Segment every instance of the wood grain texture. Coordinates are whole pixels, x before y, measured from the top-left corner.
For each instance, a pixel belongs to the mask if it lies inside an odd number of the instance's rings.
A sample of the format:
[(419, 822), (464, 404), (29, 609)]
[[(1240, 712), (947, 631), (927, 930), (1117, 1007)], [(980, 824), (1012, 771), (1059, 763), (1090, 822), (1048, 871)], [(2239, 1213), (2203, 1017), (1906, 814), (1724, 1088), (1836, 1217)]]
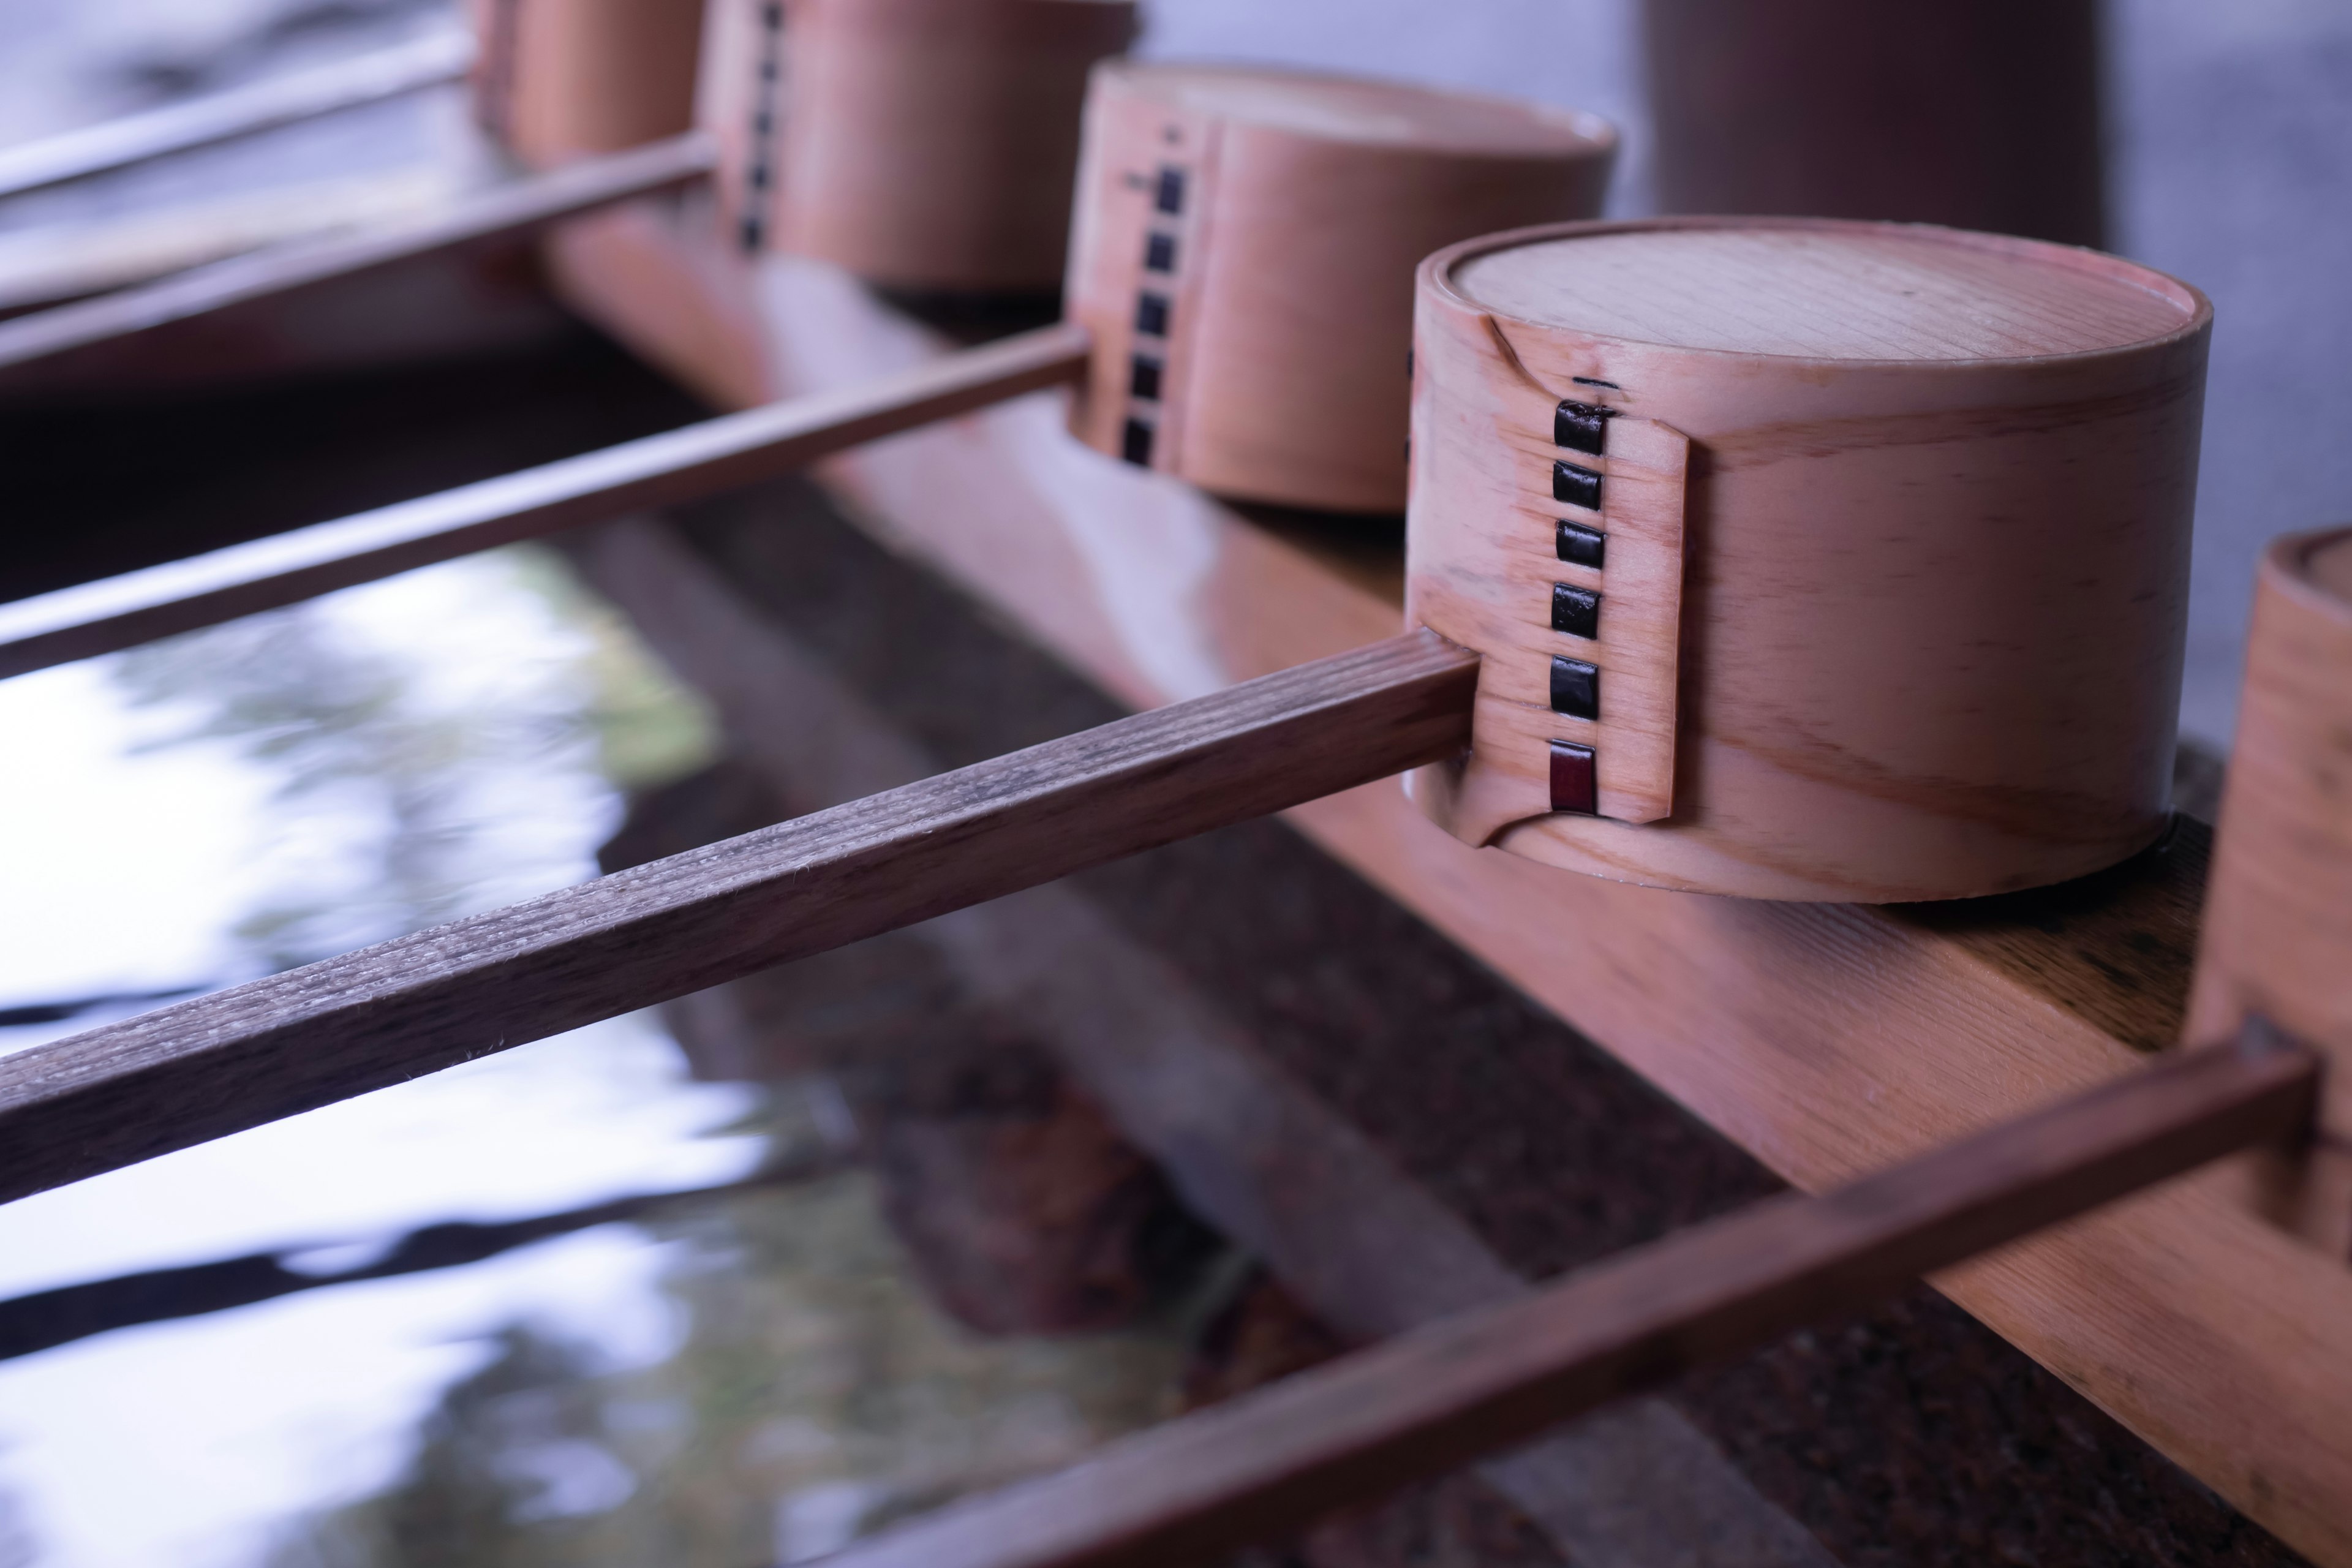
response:
[(1520, 1441), (1559, 1421), (1894, 1290), (1913, 1279), (2253, 1143), (2288, 1140), (2309, 1121), (2317, 1067), (2309, 1052), (2249, 1046), (2196, 1052), (1818, 1196), (1773, 1199), (1574, 1274), (1521, 1300), (1462, 1314), (1116, 1445), (1061, 1474), (950, 1509), (840, 1553), (841, 1568), (1171, 1568), (1297, 1530), (1339, 1505), (1367, 1500)]
[(0, 1058), (0, 1202), (381, 1087), (1043, 882), (1083, 868), (1386, 775), (1464, 744), (1475, 658), (1423, 632), (944, 774), (741, 837)]
[[(1429, 448), (1410, 524), (1412, 614), (1448, 637), (1500, 654), (1477, 616), (1480, 566), (1463, 530), (1525, 550), (1545, 514), (1499, 509), (1549, 498), (1482, 494), (1477, 478), (1521, 461), (1530, 426), (1559, 398), (1580, 398), (1684, 433), (1690, 443), (1672, 814), (1650, 820), (1548, 814), (1507, 828), (1499, 847), (1557, 866), (1654, 887), (1783, 900), (1891, 901), (1979, 896), (2062, 881), (2116, 863), (2152, 843), (2168, 819), (2209, 307), (2194, 290), (2136, 265), (2053, 246), (1917, 227), (1792, 220), (1658, 220), (1567, 226), (1469, 242), (1423, 264), (1417, 428)], [(1533, 736), (1505, 723), (1480, 732), (1471, 767), (1527, 773)], [(1471, 816), (1474, 842), (1493, 834), (1492, 815)]]
[(2340, 1258), (2352, 1259), (2352, 530), (2283, 537), (2266, 550), (2258, 578), (2240, 720), (2221, 809), (2205, 937), (2186, 1036), (2192, 1041), (2221, 1038), (2254, 1013), (2316, 1045), (2334, 1061), (2323, 1117), (2324, 1150), (2306, 1171), (2273, 1171), (2259, 1200)]
[(18, 366), (251, 301), (263, 300), (438, 252), (530, 230), (583, 212), (698, 182), (709, 174), (714, 156), (708, 141), (691, 134), (495, 187), (426, 219), (387, 226), (370, 232), (292, 243), (235, 258), (150, 284), (0, 322), (0, 369)]
[[(1484, 232), (1598, 213), (1615, 150), (1614, 130), (1590, 114), (1390, 84), (1297, 72), (1153, 64), (1100, 68), (1090, 91), (1067, 287), (1070, 316), (1097, 332), (1098, 368), (1072, 427), (1097, 450), (1120, 455), (1130, 418), (1157, 428), (1148, 466), (1234, 497), (1341, 510), (1393, 512), (1403, 508), (1412, 268), (1433, 248)], [(1129, 367), (1138, 354), (1163, 362), (1157, 396), (1131, 397)], [(1171, 300), (1166, 332), (1138, 332), (1139, 299), (1148, 291)], [(1149, 235), (1173, 241), (1171, 266), (1147, 266)], [(1181, 180), (1179, 211), (1160, 210), (1163, 171)]]
[(490, 132), (526, 163), (543, 167), (683, 135), (693, 128), (697, 71), (702, 41), (704, 0), (468, 0), (467, 9), (487, 48), (476, 79), (477, 115)]
[(457, 80), (473, 66), (476, 51), (470, 35), (453, 28), (331, 65), (267, 79), (251, 86), (175, 103), (0, 150), (0, 198), (57, 184)]
[[(1331, 852), (1793, 1183), (1816, 1191), (2125, 1071), (2180, 1031), (2183, 969), (2200, 897), (2199, 858), (2177, 847), (2134, 858), (2073, 898), (2073, 886), (1937, 910), (1688, 898), (1559, 871), (1517, 856), (1472, 849), (1429, 824), (1391, 782), (1297, 807), (1289, 818)], [(826, 460), (821, 471), (863, 524), (963, 586), (1096, 682), (1136, 707), (1195, 694), (1392, 634), (1401, 618), (1394, 565), (1327, 529), (1267, 530), (1180, 485), (1070, 444), (1051, 399), (1033, 398)], [(2352, 1399), (2352, 1275), (2243, 1206), (2240, 1185), (2217, 1170), (1940, 1275), (1937, 1287), (2297, 1549), (2335, 1568), (2352, 1564), (2352, 1451), (2340, 1436)], [(937, 342), (824, 270), (772, 259), (743, 295), (713, 297), (712, 310), (757, 311), (765, 320), (762, 397), (850, 384), (940, 352)], [(641, 226), (625, 263), (683, 293), (714, 276), (681, 237), (667, 250)], [(690, 340), (663, 336), (670, 317), (648, 309), (611, 320), (650, 353), (685, 355)], [(613, 253), (577, 229), (565, 236), (583, 273)]]
[(1975, 242), (1910, 226), (1713, 225), (1668, 230), (1615, 227), (1555, 245), (1539, 242), (1479, 250), (1456, 263), (1449, 281), (1465, 296), (1505, 319), (1666, 347), (1833, 362), (1991, 360), (2105, 352), (2173, 337), (2197, 315), (2194, 302), (2158, 274), (2047, 247)]
[(764, 91), (764, 0), (718, 0), (706, 51), (701, 120), (727, 150), (720, 184), (730, 235), (832, 262), (878, 284), (916, 290), (961, 292), (1055, 291), (1062, 278), (1087, 71), (1097, 61), (1123, 52), (1140, 28), (1131, 0), (783, 0), (782, 92)]
[[(1593, 749), (1599, 816), (1637, 825), (1664, 819), (1674, 810), (1689, 440), (1654, 419), (1607, 418), (1602, 456), (1565, 449), (1554, 443), (1555, 411), (1566, 396), (1590, 400), (1602, 394), (1572, 384), (1549, 389), (1521, 367), (1483, 312), (1427, 300), (1417, 328), (1416, 386), (1443, 385), (1445, 396), (1415, 395), (1406, 616), (1486, 652), (1472, 753), (1418, 771), (1412, 781), (1415, 801), (1440, 825), (1472, 845), (1487, 845), (1515, 825), (1552, 815), (1549, 746), (1557, 739)], [(1547, 673), (1555, 656), (1587, 661), (1600, 668), (1601, 712), (1596, 721), (1552, 711)], [(1556, 583), (1601, 593), (1597, 639), (1554, 631), (1549, 605)], [(1552, 468), (1562, 459), (1601, 474), (1598, 510), (1555, 500)], [(1605, 551), (1600, 569), (1560, 560), (1555, 538), (1562, 520), (1602, 532)]]
[(447, 491), (0, 606), (0, 678), (118, 649), (453, 557), (654, 505), (675, 504), (790, 470), (845, 447), (1069, 380), (1088, 363), (1084, 331), (1066, 324), (962, 352), (847, 391), (820, 394), (728, 416)]

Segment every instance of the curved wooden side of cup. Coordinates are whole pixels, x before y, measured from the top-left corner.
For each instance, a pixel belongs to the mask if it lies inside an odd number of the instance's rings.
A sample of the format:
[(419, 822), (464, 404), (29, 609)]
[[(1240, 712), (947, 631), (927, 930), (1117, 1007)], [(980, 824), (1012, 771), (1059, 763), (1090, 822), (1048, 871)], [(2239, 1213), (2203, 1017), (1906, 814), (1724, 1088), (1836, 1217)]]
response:
[[(1329, 510), (1394, 513), (1404, 507), (1414, 267), (1433, 249), (1478, 234), (1597, 214), (1605, 193), (1615, 142), (1606, 133), (1559, 155), (1510, 156), (1338, 139), (1198, 112), (1154, 94), (1138, 72), (1098, 71), (1089, 100), (1068, 284), (1068, 313), (1094, 331), (1099, 348), (1089, 393), (1074, 408), (1073, 431), (1090, 445), (1231, 497)], [(1153, 331), (1139, 311), (1148, 294), (1168, 301), (1165, 330)], [(1181, 211), (1161, 210), (1162, 176), (1172, 172), (1181, 184)], [(1156, 396), (1138, 395), (1137, 360), (1157, 366)], [(1171, 243), (1155, 255), (1153, 234)]]
[(2200, 963), (2186, 1033), (2192, 1042), (2221, 1038), (2236, 1031), (2251, 1013), (2330, 1054), (2336, 1066), (2325, 1084), (2319, 1148), (2299, 1167), (2273, 1163), (2257, 1171), (2259, 1205), (2341, 1258), (2352, 1255), (2352, 529), (2282, 538), (2266, 551), (2258, 580), (2238, 731), (2230, 765), (2205, 910)]
[[(772, 139), (763, 239), (779, 248), (833, 262), (874, 283), (913, 290), (991, 293), (1051, 291), (1061, 284), (1087, 73), (1096, 61), (1122, 52), (1138, 32), (1136, 6), (1122, 0), (788, 0), (784, 79), (768, 133)], [(757, 142), (759, 27), (721, 68), (746, 79), (734, 95), (746, 121), (735, 141)], [(752, 195), (742, 180), (723, 182), (738, 203)]]
[(483, 48), (476, 74), (477, 102), (486, 124), (524, 162), (540, 167), (624, 149), (683, 133), (694, 125), (697, 68), (704, 25), (704, 0), (473, 0), (470, 9)]
[[(1767, 899), (1889, 902), (1983, 895), (2068, 879), (2120, 861), (2155, 840), (2168, 822), (2209, 311), (2174, 337), (2118, 352), (2000, 362), (1836, 363), (1660, 348), (1498, 318), (1465, 300), (1444, 281), (1460, 258), (1524, 236), (1482, 241), (1433, 257), (1421, 270), (1413, 498), (1409, 515), (1408, 617), (1487, 655), (1475, 746), (1461, 768), (1423, 770), (1414, 787), (1424, 810), (1465, 838), (1579, 871), (1650, 886)], [(1549, 552), (1556, 519), (1595, 519), (1555, 502), (1546, 483), (1554, 407), (1569, 398), (1689, 437), (1670, 813), (1651, 821), (1609, 802), (1610, 751), (1600, 748), (1601, 816), (1550, 813), (1541, 789), (1544, 734), (1496, 721), (1552, 656), (1574, 652), (1552, 629), (1541, 571), (1497, 601), (1498, 562)], [(1656, 590), (1612, 581), (1603, 568), (1601, 626), (1628, 608), (1664, 613)], [(1598, 656), (1603, 730), (1629, 700), (1651, 723), (1654, 694), (1615, 683)]]

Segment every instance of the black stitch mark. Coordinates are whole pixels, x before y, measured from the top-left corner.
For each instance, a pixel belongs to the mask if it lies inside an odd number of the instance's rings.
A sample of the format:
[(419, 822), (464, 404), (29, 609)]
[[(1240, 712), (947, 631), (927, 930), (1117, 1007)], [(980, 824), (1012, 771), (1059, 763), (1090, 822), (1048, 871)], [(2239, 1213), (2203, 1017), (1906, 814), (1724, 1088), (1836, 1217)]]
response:
[(1555, 584), (1552, 598), (1551, 629), (1585, 639), (1597, 639), (1601, 597), (1600, 594), (1564, 584)]
[(764, 245), (766, 194), (773, 183), (772, 163), (778, 120), (777, 106), (781, 69), (783, 8), (779, 0), (761, 5), (760, 18), (763, 35), (757, 68), (758, 87), (754, 94), (746, 177), (747, 193), (739, 226), (739, 240), (745, 252), (758, 252)]
[(1167, 273), (1174, 271), (1176, 256), (1176, 240), (1172, 235), (1154, 232), (1147, 237), (1144, 266), (1147, 270)]
[(1155, 205), (1160, 212), (1171, 215), (1181, 214), (1183, 201), (1185, 180), (1183, 170), (1172, 167), (1162, 167), (1158, 174)]
[(1608, 388), (1612, 390), (1623, 390), (1618, 384), (1592, 378), (1577, 376), (1571, 378), (1573, 384)]
[(1130, 394), (1134, 398), (1155, 401), (1161, 397), (1162, 362), (1137, 354), (1131, 361)]
[(1556, 446), (1591, 455), (1601, 455), (1605, 449), (1607, 421), (1615, 416), (1615, 411), (1596, 405), (1562, 399), (1556, 406), (1553, 438)]
[(1601, 502), (1601, 476), (1596, 471), (1562, 460), (1556, 460), (1553, 466), (1553, 498), (1558, 501), (1596, 510), (1600, 510)]
[(1154, 435), (1153, 426), (1130, 417), (1125, 424), (1122, 439), (1122, 455), (1125, 460), (1132, 464), (1148, 467), (1150, 463)]
[(1553, 711), (1596, 721), (1600, 719), (1599, 669), (1590, 663), (1556, 656), (1550, 660), (1549, 705)]
[(1550, 806), (1553, 811), (1593, 815), (1597, 813), (1596, 758), (1592, 747), (1554, 739), (1549, 743), (1549, 783)]
[(1598, 570), (1603, 567), (1607, 535), (1601, 531), (1559, 519), (1556, 531), (1556, 554), (1560, 561)]
[(1163, 337), (1167, 335), (1170, 309), (1170, 301), (1166, 296), (1146, 291), (1139, 296), (1135, 319), (1136, 331), (1142, 334)]

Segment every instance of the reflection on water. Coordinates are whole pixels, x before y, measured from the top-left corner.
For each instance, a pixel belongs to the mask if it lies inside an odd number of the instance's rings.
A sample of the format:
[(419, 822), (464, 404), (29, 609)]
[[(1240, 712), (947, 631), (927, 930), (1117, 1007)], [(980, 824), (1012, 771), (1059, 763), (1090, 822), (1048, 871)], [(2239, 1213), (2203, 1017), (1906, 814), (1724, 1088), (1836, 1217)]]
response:
[(615, 786), (632, 788), (685, 773), (709, 755), (709, 722), (698, 708), (635, 657), (615, 616), (585, 601), (544, 552), (525, 549), (484, 570), (420, 574), (325, 604), (250, 619), (131, 652), (113, 662), (112, 676), (135, 704), (163, 721), (145, 748), (220, 742), (274, 782), (262, 855), (276, 875), (235, 933), (270, 970), (306, 963), (578, 880), (616, 820)]
[[(0, 1208), (1, 1325), (47, 1325), (0, 1349), (0, 1568), (666, 1563), (734, 1567), (815, 1555), (912, 1509), (1050, 1464), (1168, 1410), (1179, 1340), (1163, 1325), (1052, 1342), (982, 1339), (941, 1319), (911, 1283), (829, 1084), (696, 1084), (653, 1016), (640, 1014)], [(674, 776), (709, 758), (709, 722), (546, 554), (501, 552), (124, 656), (0, 684), (0, 1007), (238, 979), (586, 878), (627, 787)], [(0, 1031), (0, 1050), (87, 1026), (106, 1013)]]
[(971, 1489), (1067, 1460), (1104, 1436), (1159, 1416), (1176, 1370), (1173, 1341), (1138, 1333), (1072, 1342), (988, 1342), (949, 1328), (905, 1284), (865, 1177), (845, 1174), (804, 1188), (752, 1195), (648, 1228), (679, 1247), (664, 1284), (691, 1326), (674, 1353), (632, 1366), (560, 1333), (525, 1326), (506, 1331), (481, 1369), (451, 1388), (424, 1426), (422, 1447), (400, 1484), (358, 1505), (299, 1523), (268, 1558), (274, 1568), (350, 1563), (677, 1563), (725, 1568), (817, 1556), (893, 1518)]

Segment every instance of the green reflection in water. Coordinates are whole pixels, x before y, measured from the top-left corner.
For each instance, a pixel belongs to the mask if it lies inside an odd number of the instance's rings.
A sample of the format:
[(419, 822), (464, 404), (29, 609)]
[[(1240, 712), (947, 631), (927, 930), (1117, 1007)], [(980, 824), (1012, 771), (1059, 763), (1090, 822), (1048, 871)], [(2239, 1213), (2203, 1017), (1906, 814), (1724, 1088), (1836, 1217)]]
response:
[(593, 839), (616, 812), (614, 791), (649, 787), (704, 766), (717, 751), (708, 708), (657, 663), (615, 610), (581, 587), (559, 556), (543, 547), (522, 546), (415, 574), (419, 580), (359, 590), (403, 615), (352, 615), (348, 605), (310, 603), (134, 649), (110, 666), (117, 685), (164, 724), (147, 749), (206, 742), (227, 745), (275, 781), (268, 889), (232, 934), (268, 968), (292, 967), (591, 876)]
[(688, 1316), (684, 1343), (669, 1359), (642, 1370), (599, 1370), (589, 1354), (520, 1326), (506, 1331), (498, 1360), (444, 1396), (404, 1479), (379, 1498), (300, 1523), (268, 1555), (268, 1568), (520, 1568), (657, 1563), (683, 1568), (731, 1568), (816, 1555), (913, 1511), (1072, 1460), (1104, 1439), (1171, 1415), (1182, 1350), (1172, 1316), (1124, 1331), (1057, 1340), (987, 1340), (942, 1319), (919, 1294), (877, 1211), (870, 1178), (852, 1172), (794, 1189), (753, 1194), (648, 1229), (682, 1246), (666, 1287)]

